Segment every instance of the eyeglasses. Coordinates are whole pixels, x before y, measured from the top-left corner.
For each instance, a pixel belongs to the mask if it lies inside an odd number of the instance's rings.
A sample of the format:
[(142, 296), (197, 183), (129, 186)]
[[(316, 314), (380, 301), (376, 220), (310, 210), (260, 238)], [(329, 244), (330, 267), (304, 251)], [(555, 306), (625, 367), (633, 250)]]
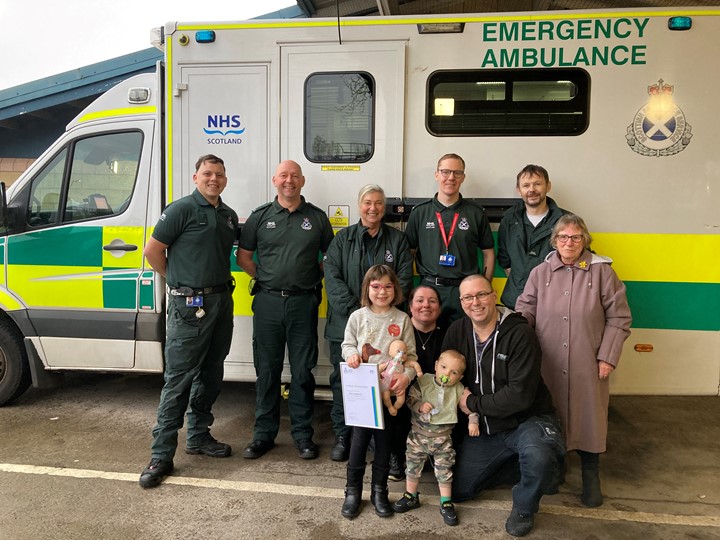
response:
[(484, 290), (473, 295), (464, 295), (460, 297), (460, 301), (464, 304), (468, 305), (472, 304), (476, 300), (481, 301), (485, 300), (488, 296), (492, 295), (495, 291), (485, 292)]
[(566, 243), (570, 240), (574, 243), (578, 243), (582, 241), (584, 237), (581, 234), (571, 235), (560, 234), (556, 236), (557, 241), (558, 241), (562, 243)]
[(393, 284), (389, 284), (383, 285), (374, 283), (369, 285), (372, 290), (376, 292), (378, 292), (384, 289), (385, 291), (389, 292), (394, 290), (394, 286)]
[(440, 169), (438, 171), (443, 178), (448, 178), (452, 175), (451, 174), (458, 178), (463, 177), (465, 174), (463, 170), (462, 170), (461, 170)]

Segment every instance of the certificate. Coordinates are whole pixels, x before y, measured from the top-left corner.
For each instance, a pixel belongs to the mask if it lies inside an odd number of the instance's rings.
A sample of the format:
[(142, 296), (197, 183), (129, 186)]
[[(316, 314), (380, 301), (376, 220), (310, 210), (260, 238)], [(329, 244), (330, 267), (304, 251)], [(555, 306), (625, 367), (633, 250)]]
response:
[(384, 429), (383, 410), (380, 387), (379, 370), (377, 364), (368, 364), (364, 363), (353, 369), (346, 362), (341, 362), (340, 367), (345, 421), (346, 425), (378, 429)]

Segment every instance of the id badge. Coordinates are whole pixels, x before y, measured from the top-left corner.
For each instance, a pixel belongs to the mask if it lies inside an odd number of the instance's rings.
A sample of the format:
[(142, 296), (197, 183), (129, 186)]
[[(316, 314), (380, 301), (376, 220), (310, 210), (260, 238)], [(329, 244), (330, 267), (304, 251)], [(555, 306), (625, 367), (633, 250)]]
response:
[(455, 256), (451, 254), (447, 253), (445, 254), (440, 255), (439, 261), (439, 265), (442, 266), (451, 267), (455, 266)]
[(202, 307), (203, 305), (203, 296), (189, 296), (187, 297), (186, 298), (186, 306), (189, 307)]

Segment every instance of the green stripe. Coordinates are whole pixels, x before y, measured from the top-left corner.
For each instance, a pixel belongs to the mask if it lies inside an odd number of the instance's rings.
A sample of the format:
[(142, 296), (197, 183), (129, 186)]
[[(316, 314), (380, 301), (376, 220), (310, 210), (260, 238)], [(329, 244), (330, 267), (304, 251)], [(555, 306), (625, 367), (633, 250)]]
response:
[[(136, 289), (138, 272), (131, 272), (124, 274), (114, 273), (111, 275), (105, 275), (103, 282), (103, 307), (107, 309), (136, 309)], [(115, 267), (111, 269), (105, 268), (104, 271), (116, 271)]]
[(92, 227), (79, 226), (75, 227), (63, 227), (30, 233), (9, 238), (9, 264), (14, 265), (71, 266), (79, 266), (102, 267), (102, 227)]
[(632, 312), (634, 328), (715, 331), (720, 330), (720, 283), (689, 283), (643, 282), (626, 281), (628, 301)]

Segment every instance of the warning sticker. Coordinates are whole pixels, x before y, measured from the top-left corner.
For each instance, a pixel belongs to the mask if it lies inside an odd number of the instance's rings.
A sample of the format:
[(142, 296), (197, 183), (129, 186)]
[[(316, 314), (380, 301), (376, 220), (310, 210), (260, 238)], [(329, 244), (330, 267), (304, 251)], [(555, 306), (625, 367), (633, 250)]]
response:
[(343, 205), (337, 206), (329, 205), (328, 208), (328, 214), (329, 220), (333, 228), (346, 228), (349, 224), (349, 205)]
[(359, 165), (342, 165), (340, 166), (326, 165), (321, 166), (321, 171), (336, 172), (359, 172), (361, 169)]

